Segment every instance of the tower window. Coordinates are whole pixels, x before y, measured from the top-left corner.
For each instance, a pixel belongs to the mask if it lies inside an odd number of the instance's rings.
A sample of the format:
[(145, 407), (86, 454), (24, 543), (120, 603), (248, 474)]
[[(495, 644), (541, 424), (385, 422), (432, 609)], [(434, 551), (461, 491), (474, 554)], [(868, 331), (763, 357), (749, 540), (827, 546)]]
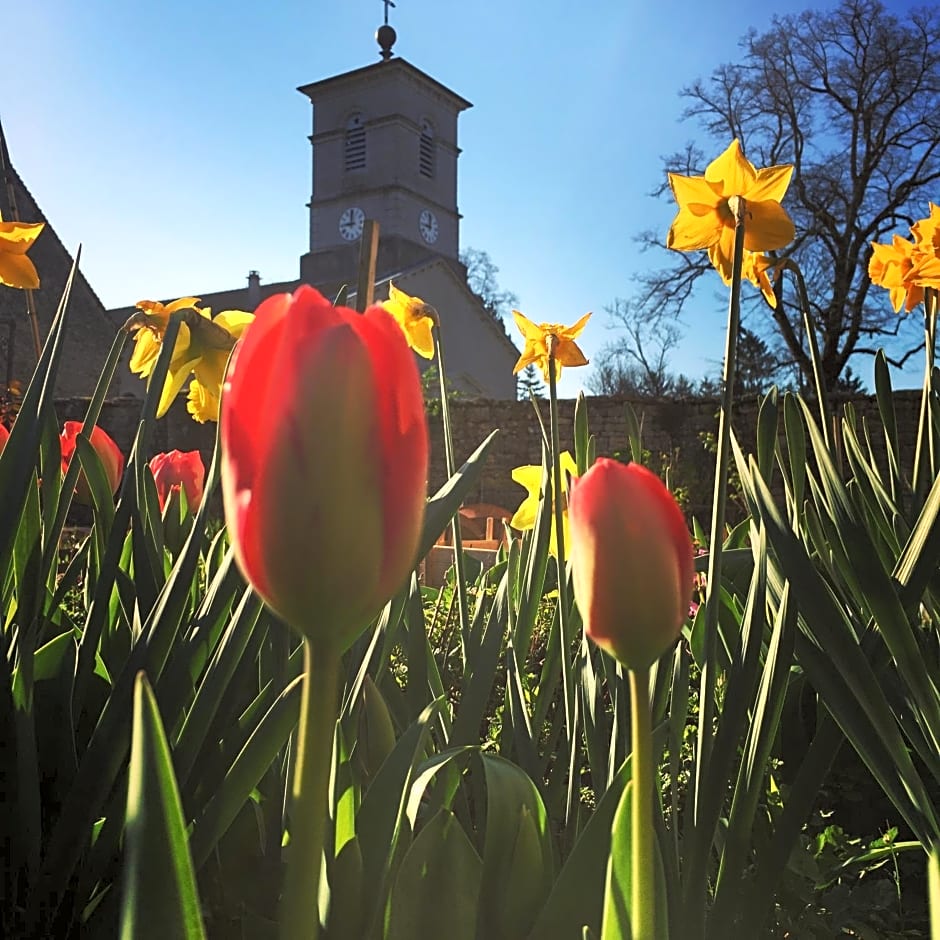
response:
[(419, 173), (428, 178), (435, 178), (435, 154), (433, 125), (426, 119), (422, 119), (420, 127), (419, 150)]
[(347, 122), (344, 141), (345, 167), (346, 172), (366, 168), (366, 140), (364, 122), (362, 114), (357, 112), (352, 115)]

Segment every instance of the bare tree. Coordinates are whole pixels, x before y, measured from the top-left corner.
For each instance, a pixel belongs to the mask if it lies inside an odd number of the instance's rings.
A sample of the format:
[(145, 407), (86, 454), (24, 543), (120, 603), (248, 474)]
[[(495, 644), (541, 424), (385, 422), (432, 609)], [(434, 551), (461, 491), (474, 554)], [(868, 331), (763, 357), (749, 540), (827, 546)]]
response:
[[(810, 319), (818, 341), (826, 383), (834, 388), (853, 354), (873, 353), (886, 339), (901, 336), (900, 351), (893, 361), (900, 366), (918, 347), (919, 325), (896, 317), (882, 291), (871, 292), (867, 271), (872, 241), (886, 241), (894, 232), (905, 235), (911, 222), (927, 214), (929, 198), (936, 200), (940, 169), (940, 5), (913, 11), (900, 20), (876, 0), (844, 0), (834, 9), (773, 18), (771, 28), (761, 33), (752, 30), (739, 42), (743, 53), (737, 62), (719, 66), (706, 81), (698, 80), (680, 93), (689, 102), (683, 117), (696, 119), (721, 148), (737, 136), (751, 161), (760, 167), (792, 162), (795, 174), (784, 203), (796, 225), (796, 239), (785, 253), (799, 264), (807, 284)], [(674, 254), (669, 267), (640, 276), (639, 307), (646, 310), (668, 309), (677, 317), (701, 274), (711, 267), (704, 253)], [(798, 294), (790, 278), (778, 288), (778, 308), (771, 312), (761, 301), (762, 317), (772, 316), (772, 329), (754, 325), (764, 337), (775, 336), (778, 356), (808, 375), (810, 367)], [(664, 159), (669, 171), (701, 174), (707, 161), (701, 149), (691, 146)], [(637, 238), (646, 246), (663, 246), (662, 236), (646, 231)], [(656, 193), (668, 193), (665, 182)]]
[(672, 390), (676, 378), (668, 369), (668, 359), (681, 337), (681, 331), (677, 322), (669, 317), (643, 308), (633, 301), (617, 297), (605, 310), (619, 332), (618, 339), (606, 345), (595, 358), (595, 367), (588, 381), (589, 388), (597, 394), (615, 395), (622, 394), (655, 397), (664, 396)]
[(511, 291), (501, 288), (497, 279), (499, 269), (485, 250), (471, 248), (466, 249), (460, 253), (460, 261), (466, 267), (468, 286), (480, 299), (485, 309), (497, 320), (501, 320), (509, 314), (518, 301), (517, 295)]

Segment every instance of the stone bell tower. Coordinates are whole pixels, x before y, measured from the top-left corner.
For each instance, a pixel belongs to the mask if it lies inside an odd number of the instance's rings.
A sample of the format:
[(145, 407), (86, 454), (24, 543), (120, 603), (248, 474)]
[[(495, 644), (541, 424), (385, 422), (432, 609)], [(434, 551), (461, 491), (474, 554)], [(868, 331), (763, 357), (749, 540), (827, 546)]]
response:
[(388, 3), (384, 23), (376, 32), (381, 61), (298, 88), (313, 104), (312, 150), (313, 162), (309, 251), (301, 257), (301, 280), (318, 285), (354, 284), (364, 220), (373, 218), (381, 225), (377, 270), (380, 276), (392, 274), (431, 259), (441, 257), (458, 265), (460, 214), (457, 207), (458, 114), (472, 104), (391, 51), (397, 35), (388, 22)]

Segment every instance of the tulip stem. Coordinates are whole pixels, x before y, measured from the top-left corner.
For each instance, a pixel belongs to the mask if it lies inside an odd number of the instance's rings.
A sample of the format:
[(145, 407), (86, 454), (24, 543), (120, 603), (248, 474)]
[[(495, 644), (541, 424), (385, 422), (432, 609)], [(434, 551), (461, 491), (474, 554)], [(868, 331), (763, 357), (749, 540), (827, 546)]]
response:
[[(447, 383), (439, 319), (435, 319), (433, 333), (439, 378), (446, 467), (449, 480), (455, 475), (456, 465), (447, 389)], [(452, 534), (454, 554), (455, 578), (461, 629), (462, 648), (466, 648), (470, 626), (469, 607), (463, 554), (462, 535), (460, 529), (460, 515), (459, 507), (452, 520)]]
[[(564, 696), (566, 728), (570, 749), (576, 749), (574, 720), (573, 687), (569, 677), (569, 600), (566, 570), (566, 548), (564, 536), (564, 519), (566, 510), (560, 458), (561, 453), (557, 393), (557, 371), (554, 355), (550, 354), (548, 359), (551, 453), (552, 467), (553, 523), (556, 533), (558, 596), (559, 650)], [(566, 808), (566, 821), (570, 821), (574, 803), (575, 781), (573, 773), (569, 778)]]
[(341, 654), (332, 644), (304, 639), (305, 672), (297, 744), (297, 754), (291, 801), (289, 857), (281, 906), (280, 937), (284, 940), (316, 940), (319, 934), (319, 914), (318, 905), (321, 863), (329, 813), (329, 787), (335, 726), (338, 715), (338, 700)]
[(652, 761), (652, 726), (649, 698), (649, 667), (629, 671), (631, 703), (631, 775), (632, 783), (631, 824), (631, 904), (630, 913), (632, 940), (653, 940), (656, 936), (656, 862), (653, 821), (653, 803), (654, 769)]

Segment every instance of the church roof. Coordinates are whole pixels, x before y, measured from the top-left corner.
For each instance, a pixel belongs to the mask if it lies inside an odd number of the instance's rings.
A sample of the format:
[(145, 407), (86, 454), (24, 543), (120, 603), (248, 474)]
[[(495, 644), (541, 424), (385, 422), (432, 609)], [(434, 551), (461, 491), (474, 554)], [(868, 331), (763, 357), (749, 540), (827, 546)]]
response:
[[(109, 317), (102, 302), (80, 269), (76, 272), (70, 295), (64, 346), (55, 392), (61, 397), (90, 395), (94, 389), (119, 325)], [(45, 227), (28, 253), (40, 276), (40, 288), (32, 292), (42, 343), (48, 334), (73, 264), (73, 256), (63, 243), (16, 169), (6, 161), (6, 180), (0, 172), (0, 214), (5, 221), (15, 219), (9, 189), (13, 196), (19, 220), (28, 223), (45, 222)], [(14, 379), (25, 387), (36, 364), (36, 355), (24, 291), (0, 285), (0, 386)], [(126, 384), (119, 381), (117, 391), (123, 391)]]
[[(458, 287), (468, 295), (473, 298), (475, 302), (474, 306), (478, 309), (480, 319), (499, 340), (505, 348), (516, 356), (520, 356), (520, 351), (513, 342), (502, 320), (491, 315), (485, 308), (481, 300), (469, 287), (465, 280), (458, 275), (452, 264), (441, 258), (431, 258), (431, 259), (417, 263), (394, 273), (379, 277), (376, 282), (376, 286), (383, 286), (392, 281), (398, 282), (405, 281), (410, 277), (432, 266), (439, 266), (448, 273)], [(355, 290), (350, 295), (350, 299), (355, 298)]]
[[(391, 281), (405, 281), (432, 267), (438, 267), (449, 275), (460, 289), (475, 300), (475, 306), (478, 310), (480, 320), (508, 351), (518, 356), (520, 352), (511, 339), (503, 323), (488, 313), (479, 299), (470, 289), (464, 280), (460, 278), (452, 265), (444, 259), (435, 257), (394, 272), (381, 275), (376, 279), (376, 286), (385, 286)], [(263, 300), (275, 294), (295, 291), (304, 281), (294, 280), (258, 284), (254, 290), (249, 286), (214, 292), (199, 292), (189, 295), (200, 298), (201, 306), (210, 308), (214, 314), (224, 310), (252, 310)], [(136, 311), (133, 305), (108, 311), (114, 321), (123, 322)], [(347, 295), (347, 305), (355, 306), (356, 292), (353, 288)], [(164, 298), (164, 304), (177, 298)]]

